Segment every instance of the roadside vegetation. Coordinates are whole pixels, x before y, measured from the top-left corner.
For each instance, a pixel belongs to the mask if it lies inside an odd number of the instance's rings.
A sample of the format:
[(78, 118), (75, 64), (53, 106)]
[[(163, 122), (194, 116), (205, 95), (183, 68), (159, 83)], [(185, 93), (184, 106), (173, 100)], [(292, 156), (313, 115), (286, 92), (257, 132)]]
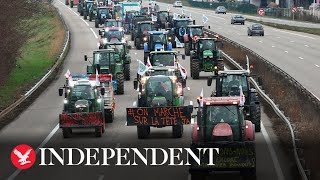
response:
[[(0, 51), (1, 58), (0, 91), (0, 109), (4, 108), (13, 102), (33, 86), (50, 68), (54, 63), (64, 41), (64, 28), (58, 14), (53, 7), (50, 6), (46, 3), (29, 3), (16, 0), (9, 2), (17, 3), (17, 7), (12, 12), (12, 16), (9, 8), (2, 8), (9, 10), (0, 12), (1, 16), (1, 19), (5, 21), (4, 29), (0, 30), (2, 41)], [(16, 17), (13, 13), (19, 14)], [(18, 5), (20, 2), (23, 5)]]

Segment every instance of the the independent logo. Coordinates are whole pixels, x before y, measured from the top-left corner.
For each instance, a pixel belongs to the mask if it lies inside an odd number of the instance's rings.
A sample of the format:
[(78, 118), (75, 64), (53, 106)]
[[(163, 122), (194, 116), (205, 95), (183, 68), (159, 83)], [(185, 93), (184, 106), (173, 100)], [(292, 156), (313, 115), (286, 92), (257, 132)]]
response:
[(19, 169), (27, 169), (31, 167), (32, 167), (36, 160), (36, 154), (33, 148), (25, 144), (20, 144), (13, 149), (11, 153), (11, 161), (14, 166)]

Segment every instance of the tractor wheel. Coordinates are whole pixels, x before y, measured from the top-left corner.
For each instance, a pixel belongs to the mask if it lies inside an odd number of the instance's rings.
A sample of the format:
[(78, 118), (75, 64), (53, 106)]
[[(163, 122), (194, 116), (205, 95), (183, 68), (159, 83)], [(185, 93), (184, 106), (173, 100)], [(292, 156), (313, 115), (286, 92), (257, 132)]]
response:
[(95, 137), (102, 137), (103, 132), (103, 128), (101, 125), (100, 127), (96, 127), (95, 130)]
[(176, 48), (176, 41), (174, 39), (172, 42), (172, 48)]
[(102, 135), (105, 131), (106, 127), (106, 122), (104, 118), (103, 120), (102, 133)]
[(116, 74), (117, 88), (116, 93), (119, 94), (124, 94), (124, 77), (123, 73), (118, 73)]
[(193, 172), (195, 173), (190, 173), (191, 177), (191, 180), (204, 180), (205, 178), (205, 174), (198, 172), (200, 173), (197, 172)]
[(70, 4), (70, 8), (73, 8), (74, 4), (74, 1), (71, 1)]
[(189, 43), (185, 43), (185, 54), (186, 56), (190, 56), (190, 44)]
[(65, 5), (69, 5), (69, 0), (65, 0)]
[(95, 28), (99, 28), (99, 24), (98, 19), (95, 19)]
[(218, 65), (218, 71), (223, 71), (224, 69), (224, 65), (223, 61), (218, 61), (217, 67)]
[(251, 122), (255, 124), (255, 132), (260, 132), (261, 130), (261, 111), (259, 102), (258, 104), (254, 103), (258, 101), (258, 98), (256, 94), (251, 94), (251, 101), (252, 101), (250, 106), (250, 110)]
[(105, 110), (105, 122), (108, 123), (112, 123), (114, 119), (114, 111), (110, 110)]
[(256, 169), (254, 168), (250, 169), (246, 169), (241, 171), (241, 175), (245, 178), (243, 179), (250, 180), (255, 180), (257, 179), (256, 174)]
[(134, 39), (133, 31), (132, 30), (131, 37), (131, 41), (135, 40)]
[(83, 14), (85, 21), (87, 19), (87, 15), (88, 15), (86, 11), (84, 11), (84, 16)]
[(138, 137), (139, 139), (143, 139), (147, 137), (150, 133), (150, 126), (137, 126), (137, 131)]
[(124, 67), (124, 72), (125, 80), (128, 80), (129, 82), (130, 78), (130, 64), (125, 64)]
[(65, 138), (70, 138), (72, 135), (72, 129), (70, 128), (62, 128), (63, 136)]
[(193, 61), (191, 62), (192, 64), (192, 69), (191, 70), (192, 74), (192, 78), (195, 79), (199, 79), (200, 69), (200, 65), (199, 61)]
[[(191, 54), (189, 63), (189, 67), (192, 67), (193, 57), (192, 59), (192, 54)], [(190, 76), (193, 77), (192, 70), (190, 72)]]
[(80, 10), (80, 15), (83, 16), (84, 15), (84, 11), (82, 10)]
[(148, 53), (144, 53), (144, 62), (146, 65), (148, 58), (149, 54)]
[(140, 44), (140, 39), (139, 38), (135, 38), (135, 45), (137, 50), (140, 50), (141, 49)]
[(89, 20), (91, 23), (92, 19), (92, 15), (89, 16)]
[(183, 134), (183, 125), (174, 125), (176, 126), (172, 126), (172, 134), (174, 138), (181, 138)]

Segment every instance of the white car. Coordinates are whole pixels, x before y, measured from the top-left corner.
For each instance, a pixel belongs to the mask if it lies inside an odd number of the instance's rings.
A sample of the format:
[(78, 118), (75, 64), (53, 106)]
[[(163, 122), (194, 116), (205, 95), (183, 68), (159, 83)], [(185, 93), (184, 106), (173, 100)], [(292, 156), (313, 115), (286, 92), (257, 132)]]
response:
[(182, 7), (182, 2), (180, 1), (175, 1), (173, 5), (173, 7)]

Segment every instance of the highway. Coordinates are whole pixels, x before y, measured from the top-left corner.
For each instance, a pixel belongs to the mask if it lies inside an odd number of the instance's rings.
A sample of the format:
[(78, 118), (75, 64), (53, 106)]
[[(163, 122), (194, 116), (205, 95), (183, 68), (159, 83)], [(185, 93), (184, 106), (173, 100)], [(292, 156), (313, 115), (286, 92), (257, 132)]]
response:
[[(231, 25), (230, 21), (231, 19), (231, 14), (215, 14), (214, 11), (188, 7), (183, 7), (185, 14), (189, 16), (191, 12), (192, 18), (196, 20), (196, 24), (203, 24), (202, 17), (204, 13), (209, 19), (205, 26), (211, 26), (211, 30), (245, 46), (268, 60), (286, 72), (298, 81), (320, 99), (320, 86), (317, 82), (320, 75), (320, 65), (319, 56), (320, 48), (319, 43), (320, 37), (318, 36), (304, 33), (278, 29), (270, 27), (264, 26), (265, 33), (264, 37), (257, 36), (247, 37), (247, 27), (253, 23), (248, 22), (244, 25)], [(182, 10), (181, 8), (173, 8), (172, 5), (169, 5), (171, 13), (172, 12), (181, 14)], [(167, 9), (168, 4), (158, 3), (160, 7)]]
[[(102, 166), (91, 167), (85, 166), (61, 166), (57, 165), (48, 167), (39, 166), (39, 155), (36, 163), (32, 168), (25, 171), (16, 171), (10, 160), (10, 154), (13, 148), (19, 144), (27, 144), (35, 148), (40, 147), (52, 147), (56, 148), (67, 147), (75, 147), (79, 148), (90, 147), (106, 147), (110, 148), (121, 147), (188, 147), (191, 140), (191, 125), (185, 126), (184, 134), (182, 138), (178, 139), (171, 138), (171, 128), (151, 129), (151, 134), (150, 138), (143, 140), (137, 139), (136, 127), (127, 127), (125, 124), (125, 107), (132, 107), (133, 103), (137, 98), (137, 92), (133, 90), (133, 85), (132, 81), (125, 81), (125, 91), (124, 95), (116, 95), (116, 106), (115, 119), (113, 123), (107, 125), (106, 131), (101, 138), (95, 138), (92, 132), (78, 133), (71, 139), (63, 139), (61, 129), (58, 128), (58, 114), (62, 112), (63, 98), (58, 96), (58, 88), (62, 86), (66, 82), (63, 75), (69, 68), (72, 73), (85, 73), (87, 62), (84, 61), (83, 55), (87, 54), (89, 57), (93, 50), (97, 49), (98, 36), (98, 29), (93, 27), (95, 23), (83, 20), (76, 11), (76, 7), (71, 9), (64, 5), (64, 1), (60, 0), (55, 0), (54, 4), (62, 14), (71, 32), (72, 44), (68, 55), (65, 60), (62, 73), (55, 82), (50, 85), (37, 100), (12, 122), (0, 131), (0, 157), (1, 161), (0, 166), (0, 179), (14, 178), (19, 180), (32, 179), (45, 179), (47, 180), (68, 179), (90, 180), (95, 179), (99, 180), (108, 179), (152, 179), (154, 180), (167, 179), (183, 180), (190, 179), (187, 166), (181, 166), (174, 167), (162, 166), (158, 167), (142, 166), (118, 167), (112, 166), (108, 167)], [(256, 133), (257, 167), (257, 175), (259, 180), (283, 180), (283, 173), (286, 179), (293, 179), (287, 171), (286, 159), (281, 156), (279, 165), (275, 154), (273, 151), (271, 142), (276, 142), (270, 121), (266, 115), (262, 111), (262, 120), (264, 125), (261, 133)], [(205, 96), (209, 96), (212, 89), (206, 86), (206, 77), (199, 80), (192, 80), (189, 72), (185, 96), (186, 104), (191, 101), (196, 104), (195, 98), (199, 95), (203, 86)], [(133, 61), (131, 65), (131, 78), (136, 77), (137, 63), (135, 59), (143, 60), (143, 55), (142, 50), (131, 49), (130, 54)], [(229, 174), (227, 175), (218, 175), (216, 179), (242, 179), (237, 175)], [(188, 56), (185, 61), (182, 61), (182, 65), (190, 72)], [(245, 40), (249, 42), (255, 38), (250, 39), (240, 36), (239, 40)], [(208, 76), (208, 74), (201, 73), (202, 78)], [(264, 41), (270, 33), (266, 33), (266, 37), (260, 39)], [(182, 53), (184, 49), (177, 49)], [(275, 150), (278, 154), (278, 149), (276, 146)], [(282, 44), (274, 44), (279, 46)]]

